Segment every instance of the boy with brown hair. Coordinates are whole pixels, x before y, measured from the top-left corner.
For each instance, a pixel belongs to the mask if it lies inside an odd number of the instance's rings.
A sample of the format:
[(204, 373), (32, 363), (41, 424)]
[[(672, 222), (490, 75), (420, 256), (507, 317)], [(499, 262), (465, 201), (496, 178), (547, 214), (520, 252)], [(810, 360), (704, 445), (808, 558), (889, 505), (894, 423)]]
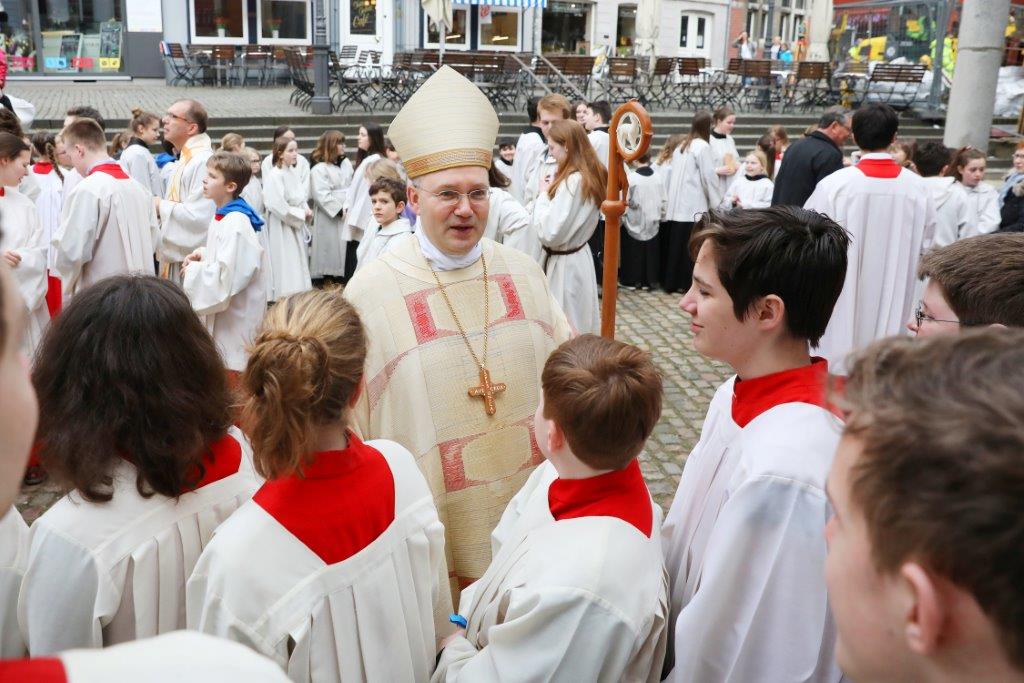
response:
[(572, 120), (571, 104), (563, 95), (552, 93), (541, 98), (537, 105), (538, 117), (538, 126), (543, 137), (545, 146), (532, 165), (527, 171), (527, 182), (520, 201), (524, 206), (528, 206), (540, 193), (541, 182), (544, 177), (553, 178), (557, 167), (557, 161), (549, 152), (547, 146), (547, 137), (551, 124), (556, 120)]
[(838, 632), (836, 655), (845, 674), (861, 683), (1024, 681), (1024, 551), (1024, 469), (1021, 458), (1024, 444), (1024, 330), (984, 329), (920, 340), (889, 338), (869, 347), (854, 359), (843, 399), (849, 417), (827, 483), (833, 514), (827, 526), (828, 555), (825, 574)]
[(841, 678), (833, 659), (834, 635), (821, 568), (825, 559), (824, 528), (829, 511), (823, 485), (839, 438), (839, 423), (826, 399), (828, 362), (809, 353), (822, 337), (844, 282), (849, 238), (842, 228), (826, 216), (791, 206), (707, 213), (696, 225), (689, 246), (695, 261), (692, 285), (680, 305), (691, 317), (694, 348), (704, 356), (729, 364), (737, 372), (715, 392), (697, 445), (690, 454), (663, 529), (666, 567), (670, 576), (674, 655), (665, 664), (671, 681), (792, 681), (835, 682)]
[(1024, 233), (994, 233), (967, 238), (928, 252), (923, 256), (918, 272), (919, 277), (929, 279), (907, 328), (919, 337), (941, 334), (955, 334), (965, 327), (993, 325), (1024, 328)]
[(366, 264), (371, 262), (389, 250), (392, 241), (403, 235), (412, 233), (413, 229), (408, 219), (403, 216), (407, 200), (405, 185), (399, 181), (386, 177), (379, 177), (371, 183), (369, 190), (372, 212), (376, 225), (369, 228), (360, 243), (357, 253), (357, 271)]
[(588, 334), (563, 343), (549, 357), (542, 373), (542, 395), (533, 423), (539, 448), (545, 459), (510, 503), (492, 536), (493, 560), (482, 578), (462, 591), (459, 613), (450, 619), (461, 628), (445, 640), (432, 681), (480, 681), (510, 677), (520, 680), (609, 681), (658, 681), (666, 639), (667, 596), (658, 534), (661, 512), (652, 501), (636, 459), (661, 414), (662, 381), (648, 354), (636, 347)]
[(251, 165), (247, 157), (239, 153), (217, 152), (209, 158), (203, 185), (203, 197), (215, 201), (216, 211), (207, 233), (206, 244), (188, 255), (183, 264), (183, 288), (214, 340), (229, 372), (235, 375), (245, 369), (248, 356), (246, 348), (252, 340), (266, 310), (266, 279), (270, 271), (269, 261), (257, 235), (265, 222), (240, 195), (251, 178)]

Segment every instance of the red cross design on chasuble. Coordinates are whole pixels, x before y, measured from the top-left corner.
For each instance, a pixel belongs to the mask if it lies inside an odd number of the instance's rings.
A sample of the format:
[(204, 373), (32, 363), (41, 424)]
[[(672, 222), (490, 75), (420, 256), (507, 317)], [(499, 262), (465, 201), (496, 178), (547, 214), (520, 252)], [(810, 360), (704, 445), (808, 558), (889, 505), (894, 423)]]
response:
[[(439, 328), (432, 314), (428, 299), (439, 292), (435, 286), (406, 295), (406, 303), (416, 336), (417, 344), (421, 345), (441, 338), (460, 335), (456, 328)], [(505, 274), (490, 276), (490, 281), (498, 285), (499, 291), (506, 310), (505, 315), (492, 321), (490, 325), (492, 333), (497, 326), (505, 322), (525, 320), (524, 308), (512, 276)]]

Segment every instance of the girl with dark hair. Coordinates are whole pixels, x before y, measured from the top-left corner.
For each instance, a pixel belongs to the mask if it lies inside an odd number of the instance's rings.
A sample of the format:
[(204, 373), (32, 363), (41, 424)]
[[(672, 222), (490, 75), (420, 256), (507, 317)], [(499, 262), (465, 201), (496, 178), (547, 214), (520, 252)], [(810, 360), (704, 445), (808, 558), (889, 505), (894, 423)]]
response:
[(41, 414), (37, 437), (46, 470), (70, 492), (39, 518), (32, 526), (28, 566), (20, 595), (20, 623), (32, 656), (79, 647), (99, 647), (184, 628), (185, 582), (216, 527), (259, 487), (247, 440), (231, 423), (231, 402), (224, 369), (216, 347), (182, 290), (171, 282), (150, 276), (113, 276), (78, 293), (52, 325), (39, 350), (33, 374)]
[(47, 273), (49, 245), (45, 227), (40, 220), (35, 202), (20, 191), (19, 186), (28, 173), (31, 156), (29, 145), (12, 133), (0, 132), (0, 249), (0, 255), (9, 267), (28, 312), (29, 319), (24, 350), (31, 357), (39, 343), (50, 318), (46, 303), (46, 296), (48, 288)]
[(662, 256), (661, 285), (665, 292), (673, 293), (689, 290), (693, 265), (688, 252), (688, 242), (694, 222), (700, 215), (721, 202), (723, 194), (709, 141), (712, 127), (712, 114), (707, 111), (698, 111), (694, 116), (689, 133), (673, 153), (668, 188), (668, 202), (666, 210), (666, 220), (659, 232)]
[(444, 533), (427, 484), (410, 452), (392, 441), (362, 441), (344, 425), (360, 391), (367, 346), (365, 332), (355, 308), (336, 292), (310, 291), (282, 300), (268, 312), (243, 376), (244, 406), (241, 421), (252, 438), (255, 467), (268, 481), (223, 525), (201, 556), (188, 583), (187, 620), (189, 628), (241, 642), (278, 662), (294, 681), (345, 680), (347, 671), (367, 672), (368, 679), (384, 681), (426, 680), (434, 664), (436, 639), (434, 616), (447, 592), (444, 564)]
[[(309, 182), (311, 167), (309, 162), (301, 153), (297, 153), (295, 158), (294, 165), (302, 183), (308, 186)], [(272, 148), (281, 140), (295, 141), (298, 146), (295, 132), (287, 125), (277, 126), (273, 134)], [(274, 164), (272, 155), (267, 155), (263, 160), (261, 166), (261, 177), (265, 178), (269, 173)]]
[(52, 319), (59, 311), (62, 299), (60, 280), (51, 274), (54, 269), (54, 251), (51, 244), (59, 229), (63, 204), (63, 173), (57, 162), (59, 152), (58, 147), (63, 145), (53, 133), (39, 132), (32, 136), (32, 145), (39, 159), (32, 167), (32, 172), (39, 190), (35, 203), (44, 231), (48, 254), (47, 262), (48, 276), (48, 284), (46, 298), (48, 311)]
[[(341, 238), (348, 243), (348, 254), (353, 255), (365, 232), (375, 226), (369, 194), (369, 187), (376, 178), (369, 177), (366, 172), (367, 167), (378, 160), (387, 158), (387, 153), (383, 130), (379, 124), (368, 122), (360, 126), (358, 135), (355, 174), (347, 196), (345, 207), (345, 224)], [(346, 275), (351, 276), (356, 265), (354, 257), (351, 263), (346, 255)]]
[(312, 238), (310, 260), (310, 272), (314, 282), (323, 282), (329, 279), (344, 282), (346, 278), (346, 267), (348, 244), (341, 236), (345, 226), (344, 206), (354, 174), (353, 166), (345, 154), (345, 137), (339, 130), (328, 130), (321, 135), (312, 156), (313, 164), (311, 171), (311, 190), (313, 210)]
[(122, 150), (118, 161), (128, 175), (150, 190), (151, 194), (156, 197), (163, 197), (163, 184), (160, 171), (149, 148), (160, 141), (160, 120), (156, 114), (137, 108), (133, 110), (128, 132), (130, 136), (127, 146)]
[(740, 160), (735, 141), (731, 134), (734, 130), (736, 119), (736, 114), (730, 107), (724, 106), (714, 111), (709, 139), (717, 174), (720, 193), (723, 194), (731, 184), (735, 175), (739, 169)]
[(270, 256), (271, 276), (268, 280), (268, 301), (275, 301), (279, 298), (312, 288), (306, 246), (311, 239), (307, 223), (313, 214), (308, 204), (309, 194), (309, 184), (303, 182), (296, 164), (298, 154), (296, 140), (281, 136), (274, 144), (271, 157), (272, 165), (263, 178), (264, 197), (267, 225), (267, 249)]

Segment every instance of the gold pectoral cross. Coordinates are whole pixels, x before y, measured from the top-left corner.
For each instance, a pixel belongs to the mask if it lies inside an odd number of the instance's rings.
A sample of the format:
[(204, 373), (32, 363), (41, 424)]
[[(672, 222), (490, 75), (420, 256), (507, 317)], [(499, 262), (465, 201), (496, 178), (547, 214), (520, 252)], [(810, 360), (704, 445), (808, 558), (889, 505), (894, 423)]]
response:
[(482, 398), (484, 402), (485, 411), (487, 415), (491, 416), (496, 413), (495, 395), (505, 391), (508, 387), (503, 383), (492, 383), (488, 369), (481, 368), (479, 373), (480, 381), (480, 385), (469, 389), (467, 394), (473, 398)]

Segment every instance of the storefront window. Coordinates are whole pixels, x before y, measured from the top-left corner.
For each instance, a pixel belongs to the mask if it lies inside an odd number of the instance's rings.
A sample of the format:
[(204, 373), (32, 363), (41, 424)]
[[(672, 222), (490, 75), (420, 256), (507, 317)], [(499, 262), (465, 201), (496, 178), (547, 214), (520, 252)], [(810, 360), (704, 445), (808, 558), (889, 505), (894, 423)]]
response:
[(493, 8), (487, 5), (480, 5), (478, 9), (479, 13), (479, 44), (481, 48), (519, 50), (519, 12), (501, 8)]
[(279, 41), (293, 43), (310, 43), (309, 30), (309, 5), (307, 0), (261, 0), (259, 5), (260, 11), (261, 42)]
[(246, 16), (246, 0), (191, 0), (193, 40), (198, 43), (208, 43), (240, 44), (248, 41), (248, 35)]
[(42, 64), (44, 73), (116, 73), (122, 71), (124, 65), (122, 57), (124, 30), (122, 0), (91, 1), (87, 0), (49, 0), (39, 3), (39, 17), (42, 42)]
[(28, 0), (8, 0), (4, 5), (6, 17), (0, 13), (0, 31), (3, 35), (3, 47), (7, 55), (8, 71), (12, 73), (35, 71), (36, 67), (35, 46), (33, 38), (33, 32), (31, 8)]
[[(468, 32), (469, 20), (469, 8), (453, 8), (453, 27), (445, 34), (446, 48), (469, 49), (469, 36)], [(428, 47), (439, 47), (440, 33), (437, 26), (424, 15), (426, 24), (426, 38), (425, 42)]]
[(586, 38), (590, 5), (586, 3), (551, 1), (543, 11), (542, 24), (542, 48), (544, 52), (589, 54), (589, 43)]
[(376, 0), (350, 0), (350, 22), (349, 33), (356, 35), (375, 35), (376, 31)]
[(621, 5), (618, 8), (617, 31), (616, 52), (618, 56), (629, 56), (633, 54), (633, 49), (635, 37), (636, 14), (637, 10), (635, 6)]

